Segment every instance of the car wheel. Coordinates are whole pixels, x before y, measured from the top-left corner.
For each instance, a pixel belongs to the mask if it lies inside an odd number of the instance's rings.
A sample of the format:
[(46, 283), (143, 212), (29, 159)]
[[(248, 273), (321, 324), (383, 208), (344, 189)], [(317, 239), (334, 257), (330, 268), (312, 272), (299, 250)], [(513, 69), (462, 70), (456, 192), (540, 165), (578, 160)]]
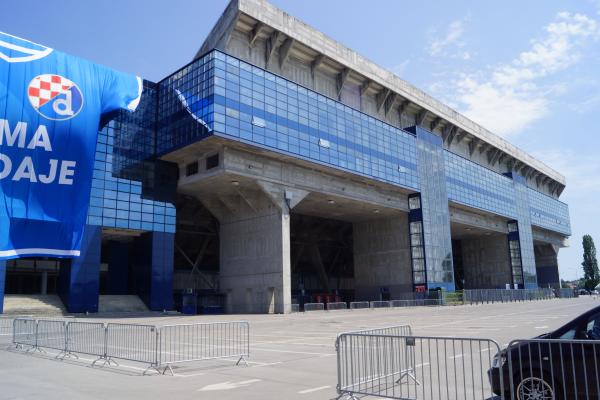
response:
[(535, 377), (528, 377), (521, 380), (515, 391), (516, 393), (515, 398), (518, 400), (556, 400), (555, 392), (551, 384), (543, 379)]

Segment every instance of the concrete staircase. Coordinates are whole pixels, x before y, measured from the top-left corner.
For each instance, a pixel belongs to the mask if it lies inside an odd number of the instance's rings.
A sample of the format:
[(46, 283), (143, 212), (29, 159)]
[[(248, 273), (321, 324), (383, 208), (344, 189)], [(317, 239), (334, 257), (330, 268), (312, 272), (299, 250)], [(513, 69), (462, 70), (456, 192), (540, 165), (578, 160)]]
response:
[(136, 295), (99, 295), (99, 313), (133, 313), (148, 312), (149, 310), (140, 298)]
[(5, 295), (4, 300), (4, 314), (9, 315), (30, 315), (57, 316), (67, 314), (65, 307), (58, 295)]

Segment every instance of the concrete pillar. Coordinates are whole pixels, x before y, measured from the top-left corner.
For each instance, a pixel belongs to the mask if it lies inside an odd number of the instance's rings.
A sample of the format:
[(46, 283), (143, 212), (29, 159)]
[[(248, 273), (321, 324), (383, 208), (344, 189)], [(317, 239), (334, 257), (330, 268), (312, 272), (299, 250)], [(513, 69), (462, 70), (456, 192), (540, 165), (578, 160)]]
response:
[(236, 195), (223, 195), (217, 198), (202, 198), (203, 203), (220, 220), (220, 288), (227, 294), (226, 309), (227, 313), (291, 313), (290, 210), (306, 196), (307, 192), (296, 189), (289, 189), (280, 185), (264, 182), (257, 182), (258, 189), (239, 189)]
[(392, 299), (400, 294), (413, 291), (409, 236), (408, 235), (408, 214), (403, 214), (397, 217), (353, 223), (354, 268), (355, 284), (355, 300), (360, 301), (378, 300), (383, 287), (388, 289)]
[(47, 293), (48, 272), (49, 271), (42, 271), (41, 280), (41, 289), (40, 294), (42, 295), (46, 295)]
[(0, 259), (0, 314), (3, 314), (4, 292), (5, 287), (6, 271), (6, 261), (1, 261)]
[(174, 234), (170, 233), (156, 232), (146, 232), (136, 239), (134, 246), (135, 248), (135, 259), (133, 263), (133, 273), (136, 286), (135, 291), (145, 303), (149, 309), (154, 311), (171, 310), (173, 307), (173, 276), (174, 254)]
[(558, 262), (558, 253), (559, 247), (548, 243), (540, 244), (536, 243), (534, 247), (535, 251), (535, 260), (538, 283), (539, 287), (545, 288), (549, 287), (560, 288), (560, 282)]
[(61, 263), (59, 277), (59, 294), (68, 311), (72, 313), (98, 312), (99, 280), (102, 230), (100, 226), (86, 225), (81, 246), (81, 256), (76, 258), (62, 260)]
[(501, 234), (497, 235), (484, 236), (473, 238), (465, 238), (461, 239), (461, 244), (465, 289), (496, 288), (505, 288), (505, 284), (510, 284), (512, 281), (511, 269), (509, 257), (508, 242), (506, 235)]
[(129, 260), (129, 245), (123, 242), (111, 241), (109, 244), (108, 274), (107, 291), (109, 295), (123, 295), (128, 294)]

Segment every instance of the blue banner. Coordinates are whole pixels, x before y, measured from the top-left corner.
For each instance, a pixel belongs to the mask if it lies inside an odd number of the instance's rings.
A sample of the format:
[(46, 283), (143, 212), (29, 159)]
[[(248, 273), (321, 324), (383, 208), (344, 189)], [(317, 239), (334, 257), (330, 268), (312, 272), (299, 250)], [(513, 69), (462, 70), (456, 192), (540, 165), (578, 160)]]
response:
[(88, 209), (98, 129), (101, 114), (123, 108), (133, 111), (139, 102), (142, 89), (142, 80), (135, 76), (115, 71), (100, 65), (0, 32), (0, 259), (35, 256), (76, 257), (80, 255), (80, 247)]

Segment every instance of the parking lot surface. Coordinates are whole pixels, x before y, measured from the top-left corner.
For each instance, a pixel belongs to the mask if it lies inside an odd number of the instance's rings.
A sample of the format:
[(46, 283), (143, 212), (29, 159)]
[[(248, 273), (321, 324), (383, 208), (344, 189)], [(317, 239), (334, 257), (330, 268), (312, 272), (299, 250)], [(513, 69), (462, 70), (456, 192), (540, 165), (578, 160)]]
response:
[(250, 356), (247, 366), (235, 366), (236, 359), (196, 362), (174, 367), (174, 376), (143, 376), (144, 365), (122, 363), (117, 367), (90, 367), (93, 357), (84, 356), (77, 360), (55, 360), (53, 353), (26, 352), (13, 349), (4, 342), (0, 347), (0, 400), (11, 399), (172, 399), (336, 399), (336, 363), (335, 340), (340, 332), (402, 324), (410, 324), (415, 336), (443, 336), (494, 339), (503, 347), (513, 339), (530, 338), (555, 329), (585, 311), (600, 304), (600, 300), (584, 296), (577, 299), (560, 299), (530, 302), (448, 307), (421, 307), (394, 309), (317, 312), (286, 315), (164, 316), (100, 319), (103, 321), (158, 324), (247, 320), (250, 324)]

